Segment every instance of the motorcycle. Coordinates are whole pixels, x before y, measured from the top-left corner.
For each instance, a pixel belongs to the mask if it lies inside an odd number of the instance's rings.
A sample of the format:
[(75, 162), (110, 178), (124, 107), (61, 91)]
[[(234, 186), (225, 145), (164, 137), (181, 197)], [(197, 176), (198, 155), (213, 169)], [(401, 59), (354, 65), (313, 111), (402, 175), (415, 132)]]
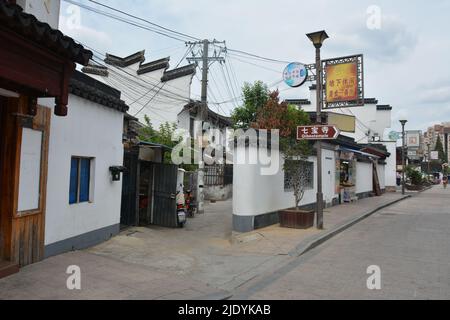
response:
[(186, 222), (186, 213), (185, 208), (183, 204), (177, 204), (177, 224), (179, 228), (183, 228)]
[(192, 218), (193, 218), (195, 214), (196, 206), (194, 199), (192, 195), (192, 191), (190, 190), (186, 190), (185, 197), (185, 207), (187, 215), (187, 217)]
[(185, 199), (183, 190), (181, 186), (180, 185), (180, 189), (177, 192), (176, 198), (177, 208), (177, 224), (179, 228), (183, 228), (186, 222), (186, 214)]

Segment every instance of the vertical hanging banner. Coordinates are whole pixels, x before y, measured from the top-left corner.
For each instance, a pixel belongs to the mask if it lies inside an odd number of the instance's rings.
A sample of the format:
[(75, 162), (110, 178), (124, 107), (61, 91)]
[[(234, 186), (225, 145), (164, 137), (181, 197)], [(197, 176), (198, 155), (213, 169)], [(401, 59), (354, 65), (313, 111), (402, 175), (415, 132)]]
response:
[(323, 61), (324, 97), (325, 109), (362, 106), (364, 105), (364, 91), (363, 68), (363, 56), (361, 55), (331, 59)]

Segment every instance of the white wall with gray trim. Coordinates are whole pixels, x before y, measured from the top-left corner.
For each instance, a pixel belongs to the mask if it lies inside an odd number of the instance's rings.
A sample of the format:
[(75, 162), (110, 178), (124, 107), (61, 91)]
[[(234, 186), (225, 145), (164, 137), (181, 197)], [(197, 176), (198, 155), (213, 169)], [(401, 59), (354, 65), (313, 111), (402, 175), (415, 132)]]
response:
[[(50, 135), (48, 167), (47, 202), (45, 232), (45, 242), (46, 246), (72, 239), (74, 241), (83, 241), (82, 235), (88, 234), (90, 244), (95, 236), (95, 230), (116, 230), (120, 222), (120, 217), (122, 181), (113, 182), (109, 169), (110, 166), (119, 166), (123, 164), (123, 148), (122, 141), (123, 113), (70, 94), (68, 108), (68, 115), (64, 117), (57, 117), (52, 112)], [(72, 156), (93, 157), (94, 161), (91, 167), (91, 202), (69, 205), (69, 187)], [(54, 99), (39, 99), (39, 104), (53, 107)], [(69, 244), (65, 243), (65, 248)]]

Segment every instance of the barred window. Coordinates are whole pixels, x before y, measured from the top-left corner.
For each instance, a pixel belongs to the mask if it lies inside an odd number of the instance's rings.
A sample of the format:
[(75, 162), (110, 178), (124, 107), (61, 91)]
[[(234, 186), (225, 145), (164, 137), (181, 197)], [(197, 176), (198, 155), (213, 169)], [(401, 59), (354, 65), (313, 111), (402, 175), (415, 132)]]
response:
[[(296, 174), (300, 175), (300, 180), (301, 178), (302, 183), (305, 187), (305, 189), (314, 189), (314, 163), (312, 162), (301, 160), (285, 160), (291, 164), (296, 163), (298, 166), (298, 170), (296, 170)], [(285, 192), (289, 192), (293, 191), (293, 179), (292, 174), (288, 173), (285, 170), (284, 175), (284, 188)]]

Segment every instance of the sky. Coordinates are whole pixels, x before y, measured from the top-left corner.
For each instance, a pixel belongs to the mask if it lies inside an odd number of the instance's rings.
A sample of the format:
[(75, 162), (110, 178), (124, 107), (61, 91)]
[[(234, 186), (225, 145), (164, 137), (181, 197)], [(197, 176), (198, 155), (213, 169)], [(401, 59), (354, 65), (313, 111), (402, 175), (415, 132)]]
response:
[[(399, 119), (408, 119), (407, 130), (423, 130), (432, 125), (450, 120), (450, 41), (447, 33), (450, 28), (448, 16), (450, 9), (450, 0), (414, 1), (317, 0), (313, 1), (289, 0), (97, 0), (103, 3), (174, 30), (203, 39), (215, 39), (226, 42), (227, 47), (283, 61), (313, 63), (315, 50), (305, 34), (325, 29), (330, 37), (322, 47), (322, 59), (359, 54), (364, 54), (364, 66), (365, 98), (378, 98), (380, 104), (389, 104), (393, 106), (392, 119), (392, 130), (400, 130)], [(65, 33), (99, 52), (125, 56), (146, 49), (146, 62), (169, 56), (173, 68), (183, 56), (186, 50), (185, 43), (81, 9), (77, 25), (72, 24), (73, 8), (66, 2), (62, 1), (60, 17), (60, 29)], [(225, 86), (221, 67), (216, 63), (211, 66), (210, 98), (217, 102), (225, 101), (240, 94), (237, 87), (246, 82), (261, 80), (270, 85), (278, 84), (271, 89), (279, 89), (282, 98), (309, 98), (308, 83), (300, 88), (290, 88), (280, 81), (286, 64), (234, 58), (226, 59), (235, 74), (234, 91)], [(229, 114), (235, 104), (213, 105), (219, 113)], [(200, 91), (199, 80), (195, 77), (193, 83), (193, 98), (198, 98)], [(73, 0), (105, 11), (105, 9), (87, 0)], [(189, 63), (183, 60), (182, 65)]]

